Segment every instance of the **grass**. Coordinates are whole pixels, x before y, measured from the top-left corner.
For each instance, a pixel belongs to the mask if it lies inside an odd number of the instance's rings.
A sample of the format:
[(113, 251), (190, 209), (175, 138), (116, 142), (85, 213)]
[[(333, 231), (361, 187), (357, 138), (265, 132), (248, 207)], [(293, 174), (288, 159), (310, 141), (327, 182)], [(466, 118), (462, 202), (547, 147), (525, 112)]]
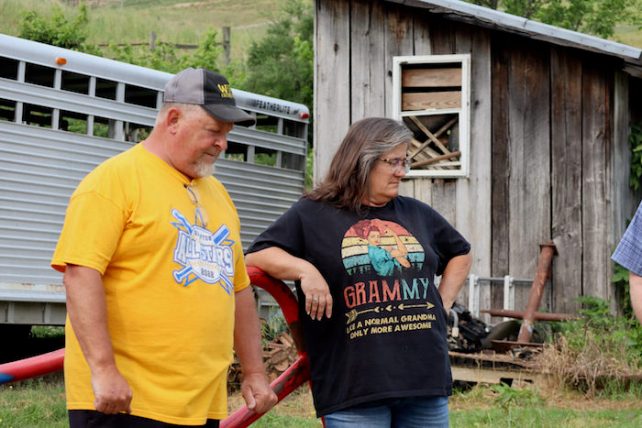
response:
[(0, 427), (7, 428), (60, 428), (68, 426), (67, 416), (64, 399), (64, 388), (60, 375), (51, 375), (46, 378), (32, 380), (0, 387)]
[[(222, 40), (222, 27), (227, 26), (231, 27), (231, 60), (241, 60), (252, 42), (260, 40), (264, 35), (274, 13), (280, 9), (286, 0), (204, 0), (198, 1), (154, 0), (102, 0), (99, 6), (92, 6), (89, 13), (90, 22), (89, 26), (88, 43), (100, 45), (126, 43), (148, 43), (152, 32), (156, 33), (157, 41), (182, 44), (197, 44), (208, 30), (215, 29)], [(55, 4), (72, 14), (74, 9), (60, 1), (52, 0), (0, 0), (0, 32), (11, 35), (18, 35), (22, 14), (27, 11), (34, 10), (45, 16)]]
[[(639, 404), (642, 393), (642, 386), (628, 392), (590, 398), (576, 392), (553, 389), (541, 391), (533, 388), (515, 389), (504, 386), (480, 386), (467, 391), (455, 393), (450, 402), (451, 428), (479, 427), (498, 428), (522, 427), (545, 428), (571, 427), (584, 428), (603, 427), (630, 428), (642, 426), (642, 410)], [(15, 428), (55, 428), (67, 426), (61, 375), (52, 375), (45, 379), (29, 381), (13, 385), (0, 387), (0, 427)], [(321, 423), (315, 416), (309, 390), (302, 388), (289, 396), (275, 408), (251, 426), (255, 428), (281, 427), (286, 428), (321, 428)], [(235, 409), (243, 403), (239, 393), (230, 395), (230, 409)]]

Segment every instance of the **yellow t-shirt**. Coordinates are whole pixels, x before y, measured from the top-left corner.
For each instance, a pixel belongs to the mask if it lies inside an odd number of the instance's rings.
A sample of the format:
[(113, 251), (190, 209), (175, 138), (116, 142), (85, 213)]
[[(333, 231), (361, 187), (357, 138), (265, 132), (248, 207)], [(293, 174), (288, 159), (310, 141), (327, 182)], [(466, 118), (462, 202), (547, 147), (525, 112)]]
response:
[[(228, 368), (232, 358), (234, 315), (234, 293), (248, 287), (249, 281), (243, 260), (239, 218), (231, 199), (220, 182), (213, 177), (191, 180), (139, 145), (101, 164), (82, 181), (71, 198), (62, 232), (51, 263), (55, 269), (63, 272), (67, 263), (93, 268), (101, 273), (106, 294), (108, 325), (118, 368), (133, 389), (132, 414), (174, 424), (204, 424), (206, 418), (221, 419), (227, 415), (226, 385)], [(90, 381), (90, 371), (67, 318), (66, 333), (65, 376), (68, 409), (94, 409), (94, 398)], [(187, 186), (194, 190), (197, 200), (189, 192)], [(205, 215), (197, 216), (199, 209)]]

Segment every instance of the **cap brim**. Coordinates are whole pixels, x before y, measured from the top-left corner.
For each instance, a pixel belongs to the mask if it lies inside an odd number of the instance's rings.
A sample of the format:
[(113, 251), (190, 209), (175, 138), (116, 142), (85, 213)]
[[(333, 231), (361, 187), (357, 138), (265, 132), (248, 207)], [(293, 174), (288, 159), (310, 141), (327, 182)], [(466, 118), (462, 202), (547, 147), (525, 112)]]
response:
[(231, 122), (245, 126), (253, 126), (256, 122), (255, 118), (249, 114), (235, 106), (220, 104), (210, 104), (201, 106), (212, 116), (216, 119), (225, 122)]

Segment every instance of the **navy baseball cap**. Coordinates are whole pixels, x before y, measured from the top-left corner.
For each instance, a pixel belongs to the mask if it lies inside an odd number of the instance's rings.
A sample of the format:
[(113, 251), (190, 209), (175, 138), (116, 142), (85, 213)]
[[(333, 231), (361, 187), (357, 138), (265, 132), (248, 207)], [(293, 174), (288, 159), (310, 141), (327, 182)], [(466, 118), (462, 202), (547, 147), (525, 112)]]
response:
[(211, 116), (220, 121), (237, 123), (246, 126), (253, 126), (256, 122), (254, 117), (237, 107), (228, 81), (224, 76), (206, 69), (187, 68), (171, 78), (165, 86), (163, 100), (166, 103), (196, 104), (202, 106)]

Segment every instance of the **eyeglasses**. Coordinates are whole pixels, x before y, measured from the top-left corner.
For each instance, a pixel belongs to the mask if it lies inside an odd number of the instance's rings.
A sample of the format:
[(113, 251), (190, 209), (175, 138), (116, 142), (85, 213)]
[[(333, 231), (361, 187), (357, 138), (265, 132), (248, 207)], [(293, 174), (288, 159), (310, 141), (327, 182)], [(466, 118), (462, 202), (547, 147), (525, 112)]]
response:
[(201, 206), (199, 196), (197, 189), (191, 185), (187, 185), (183, 187), (185, 187), (192, 203), (195, 205), (196, 209), (196, 215), (195, 213), (196, 219), (196, 225), (201, 226), (206, 229), (208, 221), (207, 214), (203, 207)]
[(406, 158), (389, 158), (391, 159), (383, 158), (377, 159), (386, 163), (392, 167), (394, 171), (400, 172), (402, 171), (406, 174), (410, 172), (411, 163), (410, 159)]

